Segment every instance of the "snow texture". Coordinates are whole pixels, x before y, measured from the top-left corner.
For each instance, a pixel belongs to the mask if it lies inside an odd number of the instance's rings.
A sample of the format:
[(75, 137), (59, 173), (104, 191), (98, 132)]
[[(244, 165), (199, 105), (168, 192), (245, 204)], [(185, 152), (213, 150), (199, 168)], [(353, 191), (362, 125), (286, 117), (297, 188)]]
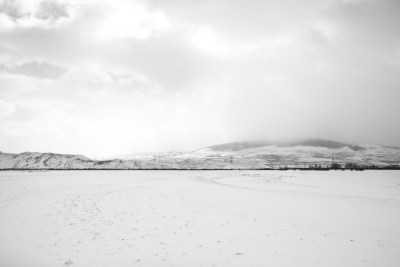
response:
[(396, 267), (400, 265), (400, 171), (366, 171), (362, 172), (340, 171), (319, 172), (281, 171), (12, 171), (2, 171), (0, 175), (0, 265), (9, 267), (100, 266), (230, 266), (333, 266), (375, 266)]

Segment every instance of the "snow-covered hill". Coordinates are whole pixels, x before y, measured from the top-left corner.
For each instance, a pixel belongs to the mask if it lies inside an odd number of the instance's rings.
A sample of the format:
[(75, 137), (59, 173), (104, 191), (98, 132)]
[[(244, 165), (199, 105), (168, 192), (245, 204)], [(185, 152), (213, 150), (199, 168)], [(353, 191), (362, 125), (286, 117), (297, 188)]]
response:
[(79, 155), (69, 155), (49, 153), (33, 153), (27, 152), (19, 154), (0, 153), (0, 169), (253, 169), (290, 167), (329, 166), (334, 162), (343, 166), (347, 163), (353, 163), (364, 166), (376, 166), (381, 167), (400, 164), (400, 148), (381, 145), (367, 145), (361, 146), (342, 143), (334, 141), (318, 139), (312, 139), (296, 142), (285, 143), (249, 142), (239, 142), (217, 145), (193, 151), (150, 155), (135, 156), (131, 157), (125, 155), (123, 159), (95, 160)]

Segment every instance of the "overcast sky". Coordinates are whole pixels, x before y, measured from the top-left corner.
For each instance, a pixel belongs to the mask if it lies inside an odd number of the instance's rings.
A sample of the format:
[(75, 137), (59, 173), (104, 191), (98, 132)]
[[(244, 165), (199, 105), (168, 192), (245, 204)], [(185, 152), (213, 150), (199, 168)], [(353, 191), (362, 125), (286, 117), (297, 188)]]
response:
[(377, 143), (400, 146), (400, 0), (137, 0), (0, 0), (0, 151), (7, 152), (33, 151), (83, 154), (94, 157), (136, 153), (187, 150), (230, 141), (261, 139), (284, 139), (316, 137), (356, 143)]

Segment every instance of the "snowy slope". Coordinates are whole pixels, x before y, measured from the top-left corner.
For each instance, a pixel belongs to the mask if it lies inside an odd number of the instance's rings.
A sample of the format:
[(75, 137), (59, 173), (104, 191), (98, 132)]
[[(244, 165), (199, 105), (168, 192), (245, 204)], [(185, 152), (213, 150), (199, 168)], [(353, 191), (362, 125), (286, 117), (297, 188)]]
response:
[(329, 267), (398, 267), (400, 262), (400, 184), (400, 171), (333, 172), (219, 171), (108, 171), (104, 172), (86, 171), (21, 172), (0, 172), (0, 267), (101, 267), (105, 266), (128, 267), (187, 267), (198, 266), (239, 267), (262, 266)]
[(376, 165), (381, 167), (400, 164), (400, 148), (380, 145), (370, 145), (360, 146), (319, 139), (312, 139), (298, 142), (274, 144), (259, 142), (238, 142), (213, 146), (193, 151), (150, 155), (136, 155), (132, 157), (126, 156), (122, 159), (95, 160), (79, 155), (71, 155), (48, 153), (27, 152), (19, 154), (0, 153), (0, 169), (248, 169), (290, 167), (306, 167), (318, 165), (329, 166), (334, 162), (342, 164), (354, 163), (366, 166)]

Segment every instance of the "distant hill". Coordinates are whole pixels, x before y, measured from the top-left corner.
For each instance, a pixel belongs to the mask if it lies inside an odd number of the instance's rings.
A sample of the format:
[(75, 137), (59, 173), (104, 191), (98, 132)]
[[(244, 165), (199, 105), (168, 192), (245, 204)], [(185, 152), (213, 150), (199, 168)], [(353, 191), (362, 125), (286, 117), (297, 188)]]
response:
[(265, 146), (272, 145), (271, 143), (263, 142), (260, 141), (256, 142), (252, 142), (246, 141), (248, 142), (236, 142), (221, 144), (208, 147), (210, 149), (214, 151), (237, 151), (252, 148), (264, 147)]
[(132, 157), (126, 156), (122, 159), (98, 160), (91, 159), (81, 155), (75, 155), (48, 153), (28, 152), (17, 154), (0, 152), (0, 169), (260, 169), (269, 168), (276, 169), (284, 167), (295, 168), (303, 168), (311, 166), (320, 166), (327, 167), (334, 163), (344, 166), (348, 163), (365, 166), (375, 166), (382, 167), (400, 164), (400, 148), (380, 145), (355, 145), (321, 139), (308, 139), (299, 141), (282, 143), (260, 142), (236, 142), (216, 145), (193, 151), (136, 156)]
[(80, 166), (86, 166), (87, 163), (93, 161), (85, 156), (79, 155), (61, 154), (49, 153), (29, 152), (19, 153), (21, 154), (1, 153), (0, 151), (0, 168), (4, 169), (11, 168), (22, 169), (27, 168), (31, 169), (44, 168), (64, 168), (62, 169), (80, 168)]
[(362, 146), (355, 145), (334, 141), (322, 139), (305, 139), (307, 140), (293, 141), (292, 142), (276, 143), (259, 141), (253, 142), (235, 142), (217, 145), (211, 146), (209, 148), (215, 151), (237, 151), (252, 148), (256, 148), (274, 145), (280, 147), (306, 146), (321, 147), (335, 149), (347, 147), (351, 149), (356, 151), (364, 149)]

